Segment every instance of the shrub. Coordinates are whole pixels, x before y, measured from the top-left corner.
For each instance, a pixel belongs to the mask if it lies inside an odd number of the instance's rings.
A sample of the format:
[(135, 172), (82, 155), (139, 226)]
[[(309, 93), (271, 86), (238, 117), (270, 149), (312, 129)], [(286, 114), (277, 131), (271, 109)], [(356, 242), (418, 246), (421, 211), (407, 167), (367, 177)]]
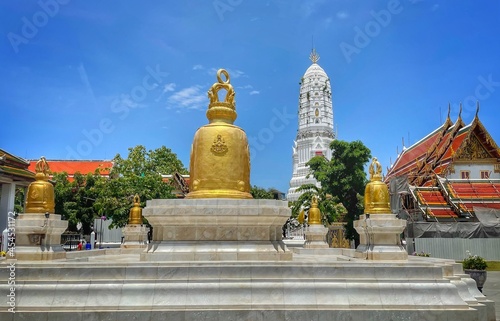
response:
[(462, 264), (464, 269), (479, 270), (484, 270), (487, 268), (487, 264), (485, 260), (481, 257), (477, 255), (472, 255), (467, 251), (468, 257), (463, 260)]

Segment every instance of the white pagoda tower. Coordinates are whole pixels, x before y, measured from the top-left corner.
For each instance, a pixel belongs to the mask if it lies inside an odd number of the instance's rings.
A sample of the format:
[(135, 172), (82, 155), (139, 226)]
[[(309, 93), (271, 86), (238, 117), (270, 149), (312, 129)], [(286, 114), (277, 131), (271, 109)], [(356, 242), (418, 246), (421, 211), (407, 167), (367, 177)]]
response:
[(295, 190), (303, 184), (312, 184), (321, 185), (311, 176), (306, 178), (310, 171), (306, 164), (311, 158), (317, 155), (321, 155), (330, 160), (332, 155), (329, 145), (335, 138), (333, 123), (333, 115), (332, 94), (330, 80), (328, 76), (322, 68), (317, 64), (319, 57), (314, 48), (309, 56), (313, 64), (306, 71), (300, 82), (299, 108), (298, 117), (298, 130), (296, 138), (294, 142), (292, 160), (293, 158), (293, 173), (287, 196), (288, 201), (296, 201), (301, 194)]

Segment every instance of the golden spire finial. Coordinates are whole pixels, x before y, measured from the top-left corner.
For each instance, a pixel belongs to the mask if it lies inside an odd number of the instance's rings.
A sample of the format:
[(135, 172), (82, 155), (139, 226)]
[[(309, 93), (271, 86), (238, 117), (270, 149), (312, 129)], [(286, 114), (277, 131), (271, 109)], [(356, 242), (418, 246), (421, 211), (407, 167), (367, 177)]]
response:
[[(210, 102), (207, 112), (207, 117), (210, 122), (221, 121), (229, 123), (233, 123), (237, 116), (235, 109), (235, 92), (233, 87), (230, 83), (230, 78), (228, 72), (224, 69), (219, 69), (217, 72), (217, 82), (213, 84), (211, 88), (207, 91)], [(218, 92), (222, 89), (226, 90), (226, 96), (223, 102), (219, 100)], [(221, 75), (225, 75), (225, 80), (222, 79)]]
[(382, 177), (382, 169), (381, 165), (378, 161), (376, 157), (373, 157), (372, 162), (369, 168), (370, 177), (370, 181), (381, 181)]
[(312, 61), (314, 65), (315, 64), (319, 61), (320, 57), (317, 53), (315, 49), (316, 48), (313, 48), (311, 53), (309, 57), (311, 61)]
[(43, 156), (41, 156), (39, 160), (37, 162), (35, 166), (36, 175), (36, 179), (43, 180), (48, 180), (49, 176), (49, 173), (50, 169), (45, 157)]

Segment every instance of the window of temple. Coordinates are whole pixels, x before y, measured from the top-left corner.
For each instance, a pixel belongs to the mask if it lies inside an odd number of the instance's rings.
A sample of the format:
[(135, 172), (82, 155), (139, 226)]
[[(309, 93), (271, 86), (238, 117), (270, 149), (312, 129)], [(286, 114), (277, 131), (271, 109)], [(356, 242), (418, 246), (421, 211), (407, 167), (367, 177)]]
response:
[(469, 179), (470, 177), (470, 171), (461, 171), (461, 178), (464, 179)]
[(482, 170), (480, 171), (481, 179), (489, 179), (490, 177), (490, 171), (484, 170)]

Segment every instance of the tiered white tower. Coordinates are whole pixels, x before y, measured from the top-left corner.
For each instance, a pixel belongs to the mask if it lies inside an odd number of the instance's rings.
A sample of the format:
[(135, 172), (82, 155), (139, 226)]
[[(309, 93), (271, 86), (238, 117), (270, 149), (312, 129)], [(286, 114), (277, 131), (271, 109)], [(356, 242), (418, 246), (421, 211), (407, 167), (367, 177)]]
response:
[(333, 115), (332, 94), (330, 80), (324, 70), (317, 64), (319, 57), (314, 48), (309, 56), (313, 64), (306, 71), (300, 82), (299, 108), (298, 119), (298, 130), (296, 138), (293, 148), (293, 173), (287, 196), (288, 201), (293, 201), (297, 200), (301, 193), (296, 191), (302, 184), (320, 184), (311, 176), (306, 178), (310, 171), (306, 164), (311, 158), (317, 155), (322, 155), (330, 160), (332, 155), (329, 145), (335, 138), (333, 126)]

